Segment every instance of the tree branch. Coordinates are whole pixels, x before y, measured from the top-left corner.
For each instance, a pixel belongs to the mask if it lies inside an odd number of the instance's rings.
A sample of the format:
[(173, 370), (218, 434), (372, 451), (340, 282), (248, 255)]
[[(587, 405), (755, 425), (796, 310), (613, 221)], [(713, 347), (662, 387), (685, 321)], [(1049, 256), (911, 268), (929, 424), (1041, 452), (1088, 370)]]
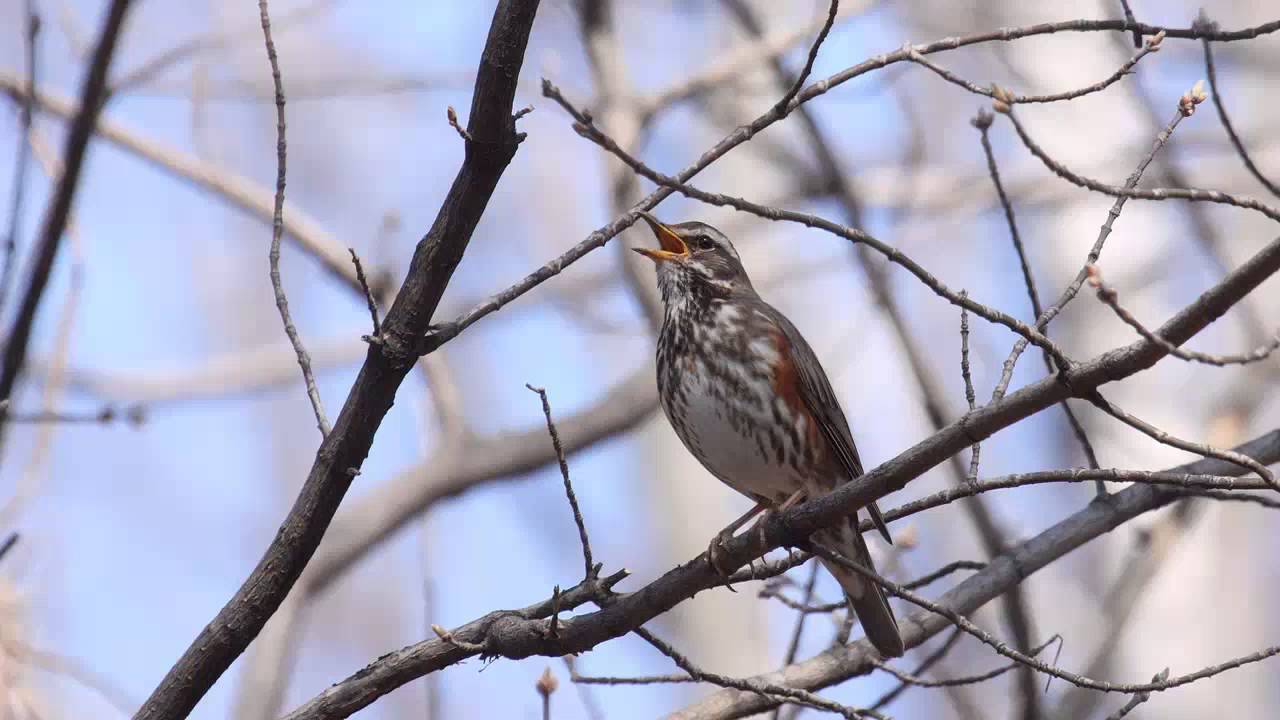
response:
[(468, 128), (474, 140), (467, 144), (465, 159), (432, 226), (416, 249), (406, 278), (383, 324), (383, 342), (372, 347), (330, 434), (325, 439), (300, 494), (277, 535), (247, 580), (180, 658), (134, 718), (138, 720), (176, 720), (189, 714), (203, 695), (241, 653), (283, 601), (315, 551), (338, 506), (371, 447), (376, 430), (392, 404), (397, 389), (415, 362), (414, 341), (423, 335), (493, 191), (522, 138), (516, 133), (512, 107), (516, 85), (538, 0), (503, 0), (496, 8), (477, 75)]
[[(81, 102), (70, 127), (64, 153), (64, 171), (58, 179), (34, 253), (31, 274), (12, 328), (6, 338), (0, 369), (0, 400), (10, 398), (25, 364), (27, 350), (35, 320), (64, 234), (81, 177), (89, 143), (106, 95), (107, 75), (131, 0), (113, 0), (109, 8), (81, 90)], [(0, 417), (0, 431), (4, 420)]]

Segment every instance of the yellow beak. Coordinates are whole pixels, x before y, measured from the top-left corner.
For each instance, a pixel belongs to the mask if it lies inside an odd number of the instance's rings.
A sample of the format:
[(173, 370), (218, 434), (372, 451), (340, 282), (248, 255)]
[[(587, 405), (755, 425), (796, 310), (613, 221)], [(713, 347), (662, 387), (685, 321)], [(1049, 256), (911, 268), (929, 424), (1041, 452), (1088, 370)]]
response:
[(638, 214), (649, 225), (660, 244), (662, 250), (655, 250), (647, 248), (633, 248), (634, 251), (651, 259), (656, 263), (682, 259), (690, 255), (686, 244), (674, 230), (662, 223), (649, 213), (643, 211)]

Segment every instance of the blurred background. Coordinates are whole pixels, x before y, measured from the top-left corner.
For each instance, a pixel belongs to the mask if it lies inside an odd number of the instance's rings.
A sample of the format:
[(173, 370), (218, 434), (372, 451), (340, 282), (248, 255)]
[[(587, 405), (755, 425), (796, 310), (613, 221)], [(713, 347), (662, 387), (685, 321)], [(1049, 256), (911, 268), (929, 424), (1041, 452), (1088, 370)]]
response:
[[(136, 2), (111, 71), (117, 90), (104, 111), (13, 409), (117, 414), (110, 422), (10, 424), (0, 467), (0, 532), (22, 534), (0, 570), (0, 717), (125, 718), (239, 585), (271, 539), (312, 462), (319, 436), (272, 298), (267, 266), (276, 135), (270, 76), (255, 2)], [(548, 389), (598, 561), (634, 573), (620, 588), (633, 589), (695, 555), (748, 504), (698, 467), (655, 409), (652, 271), (624, 249), (652, 242), (644, 228), (631, 230), (460, 336), (406, 382), (310, 573), (261, 638), (199, 705), (193, 718), (275, 718), (382, 654), (499, 608), (523, 607), (580, 578), (578, 540), (531, 383)], [(573, 131), (566, 113), (538, 95), (542, 76), (593, 112), (600, 126), (659, 170), (672, 173), (778, 100), (799, 67), (828, 6), (819, 1), (543, 0), (533, 31), (515, 104), (536, 108), (520, 124), (527, 136), (492, 200), (436, 317), (452, 318), (567, 249), (652, 189)], [(315, 360), (325, 406), (336, 415), (365, 352), (366, 303), (294, 239), (329, 248), (343, 269), (351, 246), (374, 276), (398, 285), (462, 158), (463, 144), (445, 120), (450, 104), (464, 117), (493, 2), (274, 1), (271, 6), (288, 110), (288, 233), (281, 268), (296, 323)], [(946, 283), (1028, 322), (1032, 312), (971, 117), (990, 104), (917, 66), (902, 63), (839, 86), (702, 173), (698, 186), (856, 224), (915, 258)], [(1141, 682), (1165, 666), (1183, 673), (1275, 643), (1278, 529), (1261, 508), (1232, 502), (1148, 515), (1071, 554), (1022, 585), (1036, 643), (1062, 633), (1061, 666), (1116, 681)], [(868, 468), (890, 458), (964, 412), (957, 311), (908, 275), (828, 234), (671, 198), (655, 210), (664, 221), (707, 220), (734, 239), (759, 290), (799, 325), (831, 374)], [(1130, 202), (1100, 262), (1128, 309), (1154, 327), (1275, 235), (1257, 216), (1220, 207)], [(1022, 107), (1019, 115), (1046, 150), (1080, 173), (1118, 184), (1134, 169), (1186, 90), (1205, 75), (1200, 43), (1172, 39), (1116, 86), (1068, 103)], [(359, 718), (540, 718), (535, 681), (547, 666), (561, 679), (552, 717), (654, 718), (715, 690), (695, 685), (573, 688), (559, 659), (466, 663), (400, 688)], [(1169, 360), (1107, 393), (1129, 411), (1181, 436), (1230, 447), (1280, 424), (1276, 360), (1227, 371)], [(1119, 2), (846, 2), (814, 68), (814, 80), (906, 43), (1055, 20), (1121, 17)], [(16, 275), (21, 288), (105, 2), (38, 0), (38, 91)], [(990, 133), (1042, 296), (1051, 302), (1078, 270), (1113, 201), (1064, 184), (1029, 155), (999, 116)], [(749, 586), (703, 593), (648, 626), (709, 671), (750, 676), (782, 665), (796, 614)], [(1100, 82), (1134, 54), (1129, 34), (1063, 33), (933, 55), (934, 61), (972, 80), (1031, 95)], [(1280, 176), (1275, 94), (1280, 38), (1215, 44), (1221, 93), (1259, 167)], [(1261, 195), (1207, 104), (1181, 126), (1145, 181)], [(1274, 664), (1257, 664), (1154, 697), (1131, 718), (1273, 717), (1280, 700)], [(955, 504), (894, 524), (900, 547), (874, 546), (887, 573), (906, 580), (954, 560), (988, 557), (971, 512)], [(1079, 444), (1056, 406), (985, 443), (980, 476), (1085, 465)], [(26, 72), (25, 0), (0, 2), (0, 198), (11, 196)], [(988, 519), (1012, 541), (1023, 540), (1089, 503), (1093, 487), (1057, 484), (986, 495)], [(1007, 717), (1016, 673), (973, 688), (911, 690), (886, 710), (898, 718)], [(1162, 469), (1187, 460), (1082, 404), (1075, 407), (1104, 467)], [(1280, 284), (1273, 280), (1191, 343), (1198, 350), (1239, 353), (1274, 332)], [(1086, 289), (1050, 331), (1080, 361), (1134, 338)], [(579, 673), (622, 676), (673, 673), (671, 663), (635, 637), (622, 637), (578, 658)], [(979, 403), (989, 398), (1014, 335), (973, 319), (972, 366)], [(1053, 682), (1041, 698), (1043, 718), (1102, 717), (1124, 703)], [(992, 651), (965, 637), (932, 677), (970, 675), (1002, 664)], [(1231, 30), (1276, 19), (1272, 2), (1207, 2), (1209, 16)], [(1134, 1), (1139, 21), (1188, 27), (1201, 3)], [(954, 484), (956, 466), (946, 463), (880, 503), (886, 509)], [(896, 683), (879, 673), (824, 692), (837, 701), (866, 705)], [(827, 649), (838, 625), (823, 615), (809, 617), (797, 657)], [(1028, 352), (1012, 387), (1043, 377), (1043, 361)], [(1008, 639), (998, 602), (974, 619)], [(835, 583), (820, 573), (815, 596), (836, 599)], [(789, 574), (802, 588), (810, 569)]]

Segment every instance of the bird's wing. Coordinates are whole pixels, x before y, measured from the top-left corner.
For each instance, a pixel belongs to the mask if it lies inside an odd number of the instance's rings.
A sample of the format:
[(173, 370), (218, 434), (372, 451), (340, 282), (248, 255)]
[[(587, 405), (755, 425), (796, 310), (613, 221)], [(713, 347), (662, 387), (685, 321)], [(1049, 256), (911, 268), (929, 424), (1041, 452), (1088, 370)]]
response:
[[(847, 474), (847, 479), (852, 480), (862, 475), (864, 471), (846, 418), (828, 379), (815, 353), (794, 325), (781, 313), (768, 305), (770, 316), (777, 324), (795, 359), (802, 398), (810, 413), (815, 417), (822, 432), (836, 453)], [(887, 542), (893, 542), (876, 503), (867, 505), (868, 512), (880, 533)]]

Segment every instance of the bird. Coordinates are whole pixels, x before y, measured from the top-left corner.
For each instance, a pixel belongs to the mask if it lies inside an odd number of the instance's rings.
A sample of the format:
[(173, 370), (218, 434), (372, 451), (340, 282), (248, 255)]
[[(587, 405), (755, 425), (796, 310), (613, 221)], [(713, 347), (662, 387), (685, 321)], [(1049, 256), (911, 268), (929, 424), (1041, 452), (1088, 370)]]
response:
[[(781, 512), (799, 502), (824, 495), (864, 473), (847, 420), (817, 356), (792, 321), (757, 294), (736, 249), (722, 232), (700, 221), (667, 224), (641, 210), (661, 249), (631, 248), (654, 262), (664, 314), (656, 352), (658, 397), (668, 421), (689, 452), (715, 477), (757, 505), (714, 537), (708, 548), (708, 560), (719, 573), (718, 548), (757, 513)], [(819, 558), (839, 584), (872, 645), (885, 657), (901, 657), (905, 647), (894, 615), (881, 586), (853, 569)], [(854, 513), (839, 525), (816, 532), (810, 539), (871, 570), (873, 563)], [(893, 542), (874, 502), (865, 508), (886, 541)]]

